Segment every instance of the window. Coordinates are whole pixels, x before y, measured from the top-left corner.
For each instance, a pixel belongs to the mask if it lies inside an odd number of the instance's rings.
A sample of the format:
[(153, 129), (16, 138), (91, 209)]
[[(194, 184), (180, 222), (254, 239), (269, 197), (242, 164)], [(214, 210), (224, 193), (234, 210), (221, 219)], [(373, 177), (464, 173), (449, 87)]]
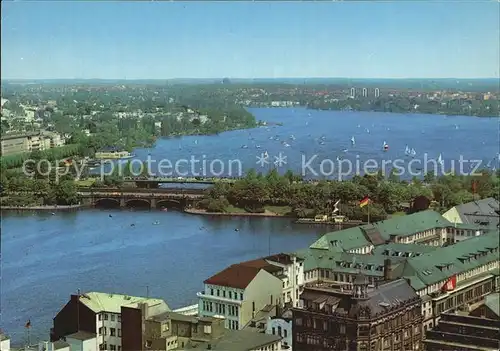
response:
[(121, 351), (121, 346), (119, 346), (121, 345), (117, 346), (117, 351)]
[(229, 293), (229, 298), (232, 299), (232, 293), (230, 290), (229, 292), (228, 295)]
[(103, 327), (99, 328), (99, 335), (107, 335), (107, 329), (106, 327)]
[(210, 289), (210, 295), (214, 295), (214, 289)]
[(223, 290), (223, 295), (224, 299), (226, 296), (226, 292), (227, 291)]
[(102, 314), (98, 314), (98, 320), (102, 320)]
[(287, 329), (282, 330), (284, 331), (284, 337), (287, 338)]
[(117, 317), (117, 321), (120, 322), (121, 322), (121, 315), (118, 315)]
[(221, 290), (217, 289), (217, 296), (220, 296), (220, 291)]
[(204, 328), (204, 333), (207, 334), (211, 334), (211, 325), (205, 325)]
[(110, 344), (110, 350), (112, 351), (116, 351), (116, 345), (112, 344)]
[(101, 344), (100, 343), (99, 348), (101, 350), (107, 350), (107, 343), (105, 342)]
[(115, 314), (111, 314), (111, 321), (115, 321)]
[(108, 314), (104, 314), (104, 320), (108, 320)]
[(278, 334), (281, 338), (282, 334), (282, 329), (279, 325), (278, 327)]
[(110, 336), (116, 336), (116, 329), (114, 328), (110, 328)]
[[(118, 329), (118, 337), (121, 337), (122, 336), (121, 329)], [(168, 324), (167, 325), (168, 327)]]
[(275, 327), (272, 327), (272, 334), (275, 335), (276, 333)]
[(243, 293), (240, 293), (240, 300), (243, 300)]

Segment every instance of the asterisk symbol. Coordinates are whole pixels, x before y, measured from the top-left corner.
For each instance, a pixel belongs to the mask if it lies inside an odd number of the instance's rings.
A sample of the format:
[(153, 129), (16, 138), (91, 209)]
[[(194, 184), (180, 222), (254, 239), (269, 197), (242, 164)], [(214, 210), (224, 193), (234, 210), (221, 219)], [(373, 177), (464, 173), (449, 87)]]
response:
[(287, 156), (284, 156), (281, 152), (277, 155), (279, 156), (274, 156), (275, 159), (274, 164), (279, 167), (281, 167), (287, 164)]
[(257, 162), (256, 163), (262, 167), (263, 167), (267, 164), (269, 164), (269, 156), (266, 151), (266, 153), (261, 153), (260, 156), (256, 156), (257, 160)]

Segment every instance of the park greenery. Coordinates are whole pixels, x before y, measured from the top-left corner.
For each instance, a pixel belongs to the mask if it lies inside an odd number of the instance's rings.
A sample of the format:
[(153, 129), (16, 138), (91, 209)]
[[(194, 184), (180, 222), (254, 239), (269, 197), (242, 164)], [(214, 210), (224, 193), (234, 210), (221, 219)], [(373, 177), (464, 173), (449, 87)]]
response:
[[(388, 215), (401, 211), (418, 196), (424, 196), (431, 200), (435, 210), (442, 211), (459, 204), (471, 201), (475, 198), (495, 197), (498, 199), (500, 191), (500, 173), (493, 174), (486, 170), (481, 172), (482, 176), (463, 176), (449, 175), (436, 177), (430, 172), (421, 181), (416, 178), (409, 182), (400, 180), (394, 173), (384, 176), (382, 172), (361, 176), (354, 176), (351, 180), (337, 181), (322, 180), (317, 182), (304, 182), (290, 171), (280, 176), (275, 170), (271, 170), (267, 175), (259, 174), (252, 170), (245, 177), (231, 184), (219, 182), (208, 190), (205, 199), (198, 204), (209, 212), (232, 212), (236, 208), (252, 213), (263, 213), (268, 206), (289, 208), (289, 215), (300, 217), (311, 217), (315, 215), (329, 215), (333, 213), (335, 201), (340, 200), (340, 213), (351, 219), (367, 220), (368, 212), (373, 220), (384, 219)], [(359, 201), (368, 195), (372, 202), (370, 206), (359, 208)]]

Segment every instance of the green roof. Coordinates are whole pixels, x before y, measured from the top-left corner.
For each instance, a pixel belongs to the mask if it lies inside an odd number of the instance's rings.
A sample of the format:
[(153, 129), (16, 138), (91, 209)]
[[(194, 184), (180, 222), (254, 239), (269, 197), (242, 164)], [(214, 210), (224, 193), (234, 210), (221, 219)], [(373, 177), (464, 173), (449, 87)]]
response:
[(431, 252), (409, 259), (394, 271), (400, 273), (396, 275), (402, 276), (411, 280), (411, 285), (417, 290), (421, 289), (427, 285), (433, 284), (447, 279), (454, 275), (473, 269), (490, 262), (498, 260), (499, 239), (497, 230), (492, 232), (466, 240), (461, 241), (450, 246), (440, 248)]
[[(373, 276), (383, 276), (383, 271), (384, 261), (387, 257), (379, 255), (356, 254), (318, 249), (305, 249), (296, 252), (296, 255), (304, 259), (304, 271), (308, 271), (319, 268), (324, 269), (330, 269), (338, 273), (361, 273)], [(404, 258), (398, 258), (393, 258), (393, 261), (404, 260)]]
[(330, 232), (325, 234), (310, 246), (311, 249), (325, 249), (323, 250), (336, 249), (330, 245), (330, 242), (337, 241), (340, 246), (336, 250), (340, 251), (344, 250), (346, 251), (371, 245), (371, 242), (369, 242), (361, 228), (358, 226), (338, 231)]
[(454, 225), (439, 214), (439, 213), (431, 210), (427, 210), (404, 216), (396, 216), (389, 219), (377, 222), (373, 224), (378, 230), (384, 239), (390, 239), (391, 235), (402, 236), (408, 236), (420, 232), (436, 228), (444, 228)]
[(390, 243), (377, 246), (376, 246), (372, 252), (373, 255), (394, 256), (399, 257), (398, 253), (402, 253), (401, 257), (408, 257), (417, 256), (425, 253), (429, 253), (439, 248), (435, 246), (415, 244), (394, 243)]

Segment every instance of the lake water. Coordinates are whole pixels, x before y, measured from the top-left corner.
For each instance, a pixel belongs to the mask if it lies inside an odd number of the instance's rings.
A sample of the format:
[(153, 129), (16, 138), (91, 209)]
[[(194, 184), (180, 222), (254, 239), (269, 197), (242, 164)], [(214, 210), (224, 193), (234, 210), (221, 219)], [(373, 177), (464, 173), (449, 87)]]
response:
[[(281, 251), (291, 251), (305, 247), (330, 229), (321, 226), (295, 225), (288, 219), (264, 218), (228, 218), (195, 216), (177, 212), (103, 211), (90, 210), (71, 213), (7, 215), (2, 217), (1, 248), (2, 257), (1, 304), (1, 328), (11, 336), (14, 344), (23, 344), (27, 337), (24, 325), (29, 318), (32, 322), (31, 340), (48, 339), (52, 319), (76, 291), (102, 291), (145, 296), (148, 289), (151, 296), (164, 298), (173, 308), (196, 303), (196, 292), (202, 289), (204, 279), (233, 263)], [(302, 109), (252, 109), (258, 119), (284, 125), (224, 133), (217, 136), (201, 136), (159, 140), (154, 149), (134, 151), (138, 158), (168, 159), (174, 164), (177, 160), (194, 158), (210, 160), (240, 160), (243, 170), (256, 167), (256, 156), (267, 151), (272, 161), (281, 151), (287, 158), (287, 164), (278, 169), (283, 171), (288, 168), (301, 171), (302, 156), (334, 159), (338, 156), (375, 160), (404, 157), (404, 149), (407, 144), (419, 153), (428, 152), (434, 159), (440, 152), (446, 162), (460, 157), (490, 160), (498, 153), (498, 119), (462, 117), (309, 111)], [(390, 145), (389, 151), (383, 153), (381, 145), (385, 141)], [(354, 148), (350, 144), (351, 135), (357, 140)], [(271, 166), (266, 164), (261, 170), (268, 170)], [(285, 141), (291, 146), (285, 147), (280, 141)], [(277, 135), (279, 140), (269, 139)], [(347, 154), (341, 150), (348, 147)]]
[[(362, 173), (378, 168), (383, 168), (389, 173), (395, 162), (405, 169), (404, 178), (409, 178), (419, 173), (423, 175), (427, 170), (434, 170), (435, 160), (442, 156), (444, 168), (436, 168), (436, 174), (451, 170), (460, 171), (458, 160), (481, 160), (483, 165), (498, 168), (499, 118), (479, 118), (460, 116), (448, 116), (357, 112), (313, 111), (304, 109), (260, 108), (250, 110), (259, 120), (284, 124), (247, 130), (232, 131), (215, 136), (196, 136), (158, 140), (156, 148), (135, 150), (136, 158), (143, 160), (151, 159), (150, 163), (152, 172), (164, 176), (239, 176), (251, 168), (264, 172), (274, 168), (281, 172), (290, 169), (309, 178), (321, 178), (340, 179), (347, 178), (358, 172)], [(405, 155), (405, 146), (416, 151), (415, 160)], [(267, 152), (269, 163), (257, 164), (258, 158)], [(464, 163), (463, 172), (471, 172), (470, 163)], [(274, 164), (281, 153), (283, 163)], [(384, 141), (389, 145), (388, 151), (383, 150)], [(356, 144), (350, 144), (353, 136)], [(195, 160), (194, 166), (190, 160)]]

